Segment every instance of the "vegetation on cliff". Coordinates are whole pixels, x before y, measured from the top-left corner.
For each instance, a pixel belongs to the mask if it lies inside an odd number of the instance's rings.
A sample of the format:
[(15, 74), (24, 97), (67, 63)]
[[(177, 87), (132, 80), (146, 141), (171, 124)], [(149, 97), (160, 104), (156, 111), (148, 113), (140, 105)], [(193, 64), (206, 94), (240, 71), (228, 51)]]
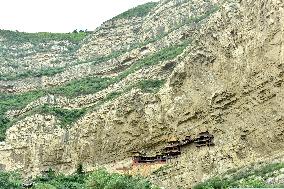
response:
[(274, 178), (282, 174), (283, 176), (284, 167), (284, 163), (274, 163), (258, 167), (257, 168), (253, 166), (238, 170), (231, 170), (224, 174), (218, 177), (215, 177), (206, 181), (195, 186), (194, 189), (215, 189), (236, 188), (283, 188), (284, 184), (269, 182), (269, 177), (270, 178)]
[(34, 33), (18, 32), (7, 30), (0, 30), (0, 36), (4, 38), (7, 43), (9, 42), (9, 45), (16, 44), (27, 43), (31, 43), (36, 45), (42, 43), (44, 43), (52, 41), (68, 41), (74, 43), (78, 43), (88, 35), (88, 33), (86, 32), (60, 33), (54, 33), (44, 32)]
[(147, 16), (147, 15), (152, 9), (158, 5), (158, 2), (148, 2), (150, 3), (146, 3), (142, 5), (140, 5), (134, 8), (130, 9), (127, 11), (113, 18), (114, 19), (129, 19), (133, 17), (142, 17)]
[(138, 83), (138, 87), (145, 92), (154, 92), (160, 88), (165, 82), (165, 80), (143, 80)]
[[(135, 177), (127, 175), (111, 174), (103, 170), (99, 170), (94, 172), (85, 174), (82, 172), (77, 172), (71, 175), (67, 176), (62, 174), (58, 174), (54, 172), (51, 168), (48, 172), (43, 175), (36, 178), (33, 183), (32, 189), (159, 189), (143, 178), (139, 177)], [(0, 172), (0, 179), (1, 189), (21, 189), (23, 184), (23, 180), (21, 178), (19, 174), (12, 172)]]
[(21, 187), (22, 183), (22, 180), (19, 174), (14, 172), (4, 172), (0, 171), (0, 188), (3, 189), (19, 189), (23, 188)]
[(56, 107), (50, 107), (47, 105), (45, 105), (41, 107), (39, 111), (40, 113), (49, 114), (56, 116), (60, 121), (61, 122), (61, 126), (65, 127), (66, 126), (71, 124), (75, 121), (79, 119), (81, 116), (85, 114), (86, 110), (87, 109), (64, 109)]
[(56, 67), (52, 68), (45, 68), (38, 70), (29, 70), (21, 73), (15, 74), (0, 74), (0, 80), (6, 80), (4, 81), (10, 80), (14, 80), (21, 79), (29, 77), (37, 77), (48, 76), (52, 76), (58, 73), (60, 73), (64, 71), (66, 69), (63, 67)]
[(30, 103), (39, 98), (45, 94), (43, 91), (32, 91), (34, 92), (30, 92), (21, 94), (13, 94), (0, 93), (0, 141), (4, 140), (5, 138), (5, 133), (7, 129), (11, 126), (11, 120), (8, 119), (5, 114), (8, 110), (24, 108), (23, 107), (26, 105)]
[[(159, 189), (159, 187), (153, 185), (148, 181), (141, 177), (136, 177), (127, 175), (115, 174), (111, 174), (103, 170), (99, 170), (89, 173), (84, 173), (82, 168), (78, 168), (75, 173), (68, 176), (54, 171), (50, 169), (42, 175), (37, 177), (32, 181), (33, 185), (32, 189), (105, 189)], [(283, 176), (284, 163), (274, 163), (262, 165), (257, 167), (253, 166), (243, 168), (239, 170), (231, 170), (220, 176), (208, 180), (195, 186), (194, 189), (216, 189), (239, 188), (283, 188), (284, 184), (275, 183), (273, 179), (278, 177), (282, 174)], [(0, 172), (0, 183), (2, 189), (21, 189), (24, 182), (20, 175), (15, 172)]]
[(81, 43), (89, 34), (89, 32), (79, 31), (81, 32), (65, 33), (50, 33), (46, 32), (32, 33), (19, 32), (6, 30), (0, 30), (0, 57), (2, 58), (1, 63), (12, 72), (0, 72), (0, 80), (14, 80), (21, 79), (29, 77), (33, 77), (50, 76), (63, 72), (66, 68), (65, 66), (52, 66), (50, 67), (45, 64), (41, 67), (37, 69), (32, 68), (31, 64), (39, 64), (38, 57), (42, 57), (44, 55), (47, 59), (51, 54), (53, 57), (49, 62), (53, 64), (61, 63), (65, 61), (69, 62), (74, 59), (73, 55), (75, 51), (79, 48)]
[[(279, 64), (283, 54), (279, 53), (282, 48), (281, 17), (283, 10), (278, 10), (279, 2), (251, 1), (177, 1), (162, 1), (156, 9), (157, 3), (151, 3), (134, 8), (114, 18), (97, 30), (93, 36), (85, 40), (87, 33), (62, 35), (45, 33), (29, 34), (19, 32), (12, 38), (0, 36), (0, 62), (3, 62), (3, 70), (0, 74), (1, 85), (0, 102), (0, 140), (4, 140), (7, 129), (14, 125), (8, 134), (7, 141), (1, 143), (2, 159), (0, 168), (16, 167), (26, 169), (21, 171), (35, 174), (44, 166), (51, 165), (57, 169), (68, 172), (79, 161), (89, 166), (102, 165), (109, 162), (109, 168), (114, 170), (125, 169), (124, 165), (130, 165), (132, 150), (149, 154), (155, 153), (168, 140), (188, 135), (196, 142), (195, 137), (199, 132), (210, 131), (216, 136), (214, 146), (207, 147), (198, 145), (177, 150), (184, 155), (175, 160), (167, 161), (164, 166), (152, 172), (152, 167), (142, 168), (143, 173), (149, 170), (150, 178), (168, 188), (188, 187), (214, 173), (224, 172), (227, 168), (267, 159), (267, 155), (280, 158), (283, 133), (282, 127), (283, 107), (279, 101), (283, 95), (281, 88), (283, 81), (283, 66)], [(67, 176), (51, 170), (33, 180), (35, 189), (53, 188), (138, 189), (154, 188), (149, 182), (141, 178), (108, 173), (102, 170), (91, 173), (85, 173), (81, 171)], [(194, 189), (209, 189), (247, 187), (283, 187), (284, 163), (275, 163), (263, 166), (256, 165), (238, 170), (231, 170), (197, 185)], [(24, 180), (16, 173), (5, 173), (0, 171), (0, 188), (20, 188)], [(69, 132), (57, 128), (59, 126), (76, 126)], [(157, 92), (164, 84), (166, 80), (168, 85), (158, 94), (148, 94)], [(56, 121), (47, 116), (38, 116), (33, 114), (52, 114)], [(191, 48), (184, 49), (190, 44), (185, 39), (192, 40)], [(75, 52), (81, 41), (85, 44)], [(51, 136), (52, 131), (56, 132), (56, 137)], [(134, 167), (133, 172), (141, 169)], [(16, 157), (22, 153), (24, 157)]]
[[(122, 72), (118, 76), (111, 78), (89, 77), (77, 80), (72, 81), (64, 85), (57, 87), (50, 88), (42, 90), (37, 90), (25, 93), (20, 94), (16, 94), (0, 93), (0, 141), (5, 140), (5, 133), (8, 128), (12, 125), (13, 120), (9, 120), (4, 114), (9, 110), (16, 109), (20, 109), (39, 98), (47, 94), (60, 95), (70, 97), (75, 97), (81, 95), (93, 94), (104, 89), (105, 89), (111, 85), (119, 82), (131, 74), (145, 67), (151, 66), (157, 64), (162, 61), (165, 61), (173, 59), (182, 53), (187, 46), (189, 42), (184, 42), (184, 43), (171, 46), (163, 49), (138, 61)], [(137, 87), (141, 89), (146, 92), (153, 91), (160, 88), (164, 82), (159, 80), (141, 80), (137, 85), (133, 85), (130, 87)], [(106, 101), (118, 96), (122, 93), (116, 92), (108, 95), (104, 101)], [(62, 117), (60, 112), (61, 121), (63, 119), (62, 123), (71, 124), (70, 120), (75, 120), (68, 117)], [(65, 111), (64, 115), (74, 115), (65, 112)], [(81, 111), (80, 113), (75, 115), (84, 115)], [(55, 113), (55, 111), (44, 111), (49, 112)], [(50, 108), (45, 110), (51, 110)], [(77, 120), (78, 116), (76, 116)]]

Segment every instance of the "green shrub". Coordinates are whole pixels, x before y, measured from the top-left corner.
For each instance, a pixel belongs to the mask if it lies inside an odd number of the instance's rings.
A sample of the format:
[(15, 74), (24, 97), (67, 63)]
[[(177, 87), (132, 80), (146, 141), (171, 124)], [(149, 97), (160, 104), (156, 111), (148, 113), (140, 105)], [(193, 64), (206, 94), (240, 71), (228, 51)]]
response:
[(5, 116), (3, 111), (1, 115), (0, 113), (0, 141), (3, 141), (5, 138), (5, 133), (6, 131), (10, 125), (9, 126), (10, 121), (9, 119), (5, 117)]
[(66, 176), (62, 174), (58, 174), (48, 180), (45, 180), (40, 177), (38, 177), (35, 181), (36, 185), (35, 183), (36, 188), (39, 186), (43, 186), (52, 188), (53, 187), (57, 189), (83, 189), (85, 188), (84, 184), (85, 185), (84, 175), (73, 174), (73, 175)]
[(160, 90), (160, 87), (164, 85), (165, 81), (166, 80), (143, 80), (138, 83), (138, 87), (145, 92), (156, 92), (159, 88)]
[(0, 188), (3, 189), (20, 189), (23, 187), (21, 186), (22, 182), (21, 179), (20, 174), (13, 172), (1, 172), (0, 170)]
[(106, 102), (112, 100), (117, 97), (121, 95), (123, 93), (119, 92), (113, 92), (109, 94), (108, 94), (104, 100)]
[(61, 122), (61, 126), (66, 126), (71, 124), (77, 120), (85, 114), (86, 110), (87, 109), (71, 109), (71, 110), (59, 108), (57, 107), (49, 107), (48, 105), (44, 105), (41, 109), (40, 112), (43, 113), (51, 114), (57, 117)]
[(79, 175), (84, 174), (83, 164), (82, 166), (81, 162), (77, 167), (76, 171), (76, 175), (77, 174)]

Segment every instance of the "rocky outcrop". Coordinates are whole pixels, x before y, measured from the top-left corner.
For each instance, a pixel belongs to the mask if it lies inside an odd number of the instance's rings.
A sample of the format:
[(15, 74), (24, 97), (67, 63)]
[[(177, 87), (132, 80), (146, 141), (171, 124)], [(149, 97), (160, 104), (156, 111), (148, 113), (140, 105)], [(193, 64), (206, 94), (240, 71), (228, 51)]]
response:
[[(231, 169), (262, 161), (270, 161), (277, 157), (283, 157), (284, 137), (283, 119), (284, 113), (284, 107), (282, 102), (284, 98), (283, 84), (284, 38), (284, 2), (279, 0), (255, 0), (241, 1), (235, 0), (231, 1), (217, 2), (218, 9), (203, 19), (199, 19), (177, 31), (175, 36), (190, 36), (191, 43), (180, 56), (175, 59), (176, 64), (173, 71), (163, 77), (167, 79), (163, 88), (157, 93), (146, 93), (138, 89), (129, 90), (117, 98), (90, 109), (87, 114), (81, 118), (68, 129), (60, 127), (60, 120), (50, 115), (32, 115), (14, 124), (7, 132), (6, 142), (0, 145), (0, 168), (7, 170), (19, 168), (27, 175), (36, 175), (49, 167), (68, 173), (74, 171), (77, 165), (82, 163), (87, 170), (92, 170), (99, 166), (105, 166), (115, 172), (122, 168), (136, 175), (138, 168), (131, 167), (132, 151), (142, 151), (148, 154), (153, 154), (161, 149), (171, 137), (181, 140), (188, 136), (196, 136), (201, 132), (208, 131), (214, 135), (214, 146), (198, 148), (194, 145), (190, 145), (182, 149), (182, 154), (176, 159), (168, 162), (163, 169), (157, 169), (161, 166), (147, 166), (141, 168), (156, 183), (166, 188), (191, 187), (196, 183)], [(166, 11), (172, 10), (185, 12), (191, 6), (204, 7), (198, 0), (189, 5), (184, 1), (162, 1), (155, 11), (149, 14), (149, 18), (163, 14), (167, 15)], [(136, 81), (143, 76), (148, 73), (150, 78), (156, 77), (167, 64), (162, 62), (156, 69), (150, 68), (138, 71), (124, 80), (129, 82)], [(165, 17), (157, 18), (163, 21), (165, 28), (169, 27), (168, 20), (172, 19)], [(143, 22), (145, 28), (152, 28), (150, 22)], [(171, 5), (175, 5), (175, 9), (165, 8)], [(156, 70), (155, 74), (151, 75), (151, 70)]]
[[(77, 44), (73, 42), (66, 40), (48, 40), (45, 42), (33, 42), (34, 39), (28, 40), (24, 36), (21, 39), (21, 35), (25, 35), (25, 33), (21, 34), (18, 32), (13, 32), (9, 31), (1, 30), (0, 35), (3, 38), (0, 42), (0, 47), (1, 63), (0, 67), (1, 73), (1, 81), (7, 76), (11, 76), (28, 73), (37, 70), (47, 69), (62, 68), (67, 67), (73, 64), (75, 60), (75, 56), (71, 53), (70, 49), (77, 49)], [(30, 37), (34, 37), (32, 33)], [(8, 38), (12, 36), (12, 39)]]
[(114, 52), (121, 51), (129, 49), (131, 45), (134, 45), (138, 43), (139, 35), (140, 29), (141, 31), (142, 18), (138, 17), (135, 17), (131, 19), (113, 19), (104, 23), (104, 24), (95, 31), (93, 35), (86, 39), (84, 43), (77, 53), (79, 58), (83, 60), (87, 60), (93, 57), (103, 56), (108, 55)]

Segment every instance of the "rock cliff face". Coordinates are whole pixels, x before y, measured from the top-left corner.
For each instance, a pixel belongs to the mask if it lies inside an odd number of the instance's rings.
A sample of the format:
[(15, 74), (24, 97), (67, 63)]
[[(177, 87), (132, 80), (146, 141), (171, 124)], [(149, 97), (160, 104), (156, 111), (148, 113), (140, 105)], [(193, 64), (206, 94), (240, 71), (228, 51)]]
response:
[[(36, 92), (40, 89), (44, 91), (42, 95), (23, 104), (20, 109), (6, 110), (5, 115), (12, 122), (6, 132), (5, 141), (0, 144), (0, 169), (7, 170), (21, 169), (25, 176), (36, 175), (50, 167), (68, 173), (73, 172), (78, 164), (82, 164), (88, 171), (103, 166), (112, 171), (121, 171), (133, 174), (142, 173), (158, 184), (167, 188), (190, 187), (199, 182), (226, 171), (232, 168), (236, 168), (263, 161), (271, 161), (277, 158), (283, 161), (284, 135), (284, 92), (283, 88), (284, 76), (284, 2), (280, 0), (248, 0), (208, 1), (194, 0), (190, 1), (166, 0), (153, 7), (147, 16), (122, 19), (107, 22), (84, 40), (74, 55), (76, 60), (87, 61), (67, 68), (63, 72), (48, 76), (23, 78), (9, 81), (0, 80), (0, 89), (5, 98)], [(163, 165), (150, 165), (146, 167), (134, 167), (131, 163), (132, 151), (139, 151), (151, 155), (161, 150), (172, 137), (181, 140), (188, 136), (196, 137), (199, 133), (207, 131), (214, 135), (214, 146), (197, 148), (193, 143), (181, 149), (181, 155)], [(98, 90), (71, 96), (55, 92), (54, 87), (68, 87), (84, 78), (89, 76), (107, 79), (106, 84)], [(65, 127), (56, 113), (39, 111), (38, 108), (43, 105), (69, 110), (86, 109), (85, 114)], [(95, 58), (102, 56), (107, 57), (101, 61)]]

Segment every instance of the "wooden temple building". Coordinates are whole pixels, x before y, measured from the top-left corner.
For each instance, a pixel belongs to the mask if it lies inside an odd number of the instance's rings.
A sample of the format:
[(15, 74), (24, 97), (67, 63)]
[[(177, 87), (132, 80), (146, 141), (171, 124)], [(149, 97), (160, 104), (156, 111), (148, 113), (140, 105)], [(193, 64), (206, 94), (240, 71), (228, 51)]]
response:
[(184, 147), (193, 143), (195, 143), (195, 146), (199, 148), (199, 147), (206, 146), (211, 146), (215, 144), (213, 142), (214, 136), (207, 131), (206, 132), (202, 132), (194, 139), (190, 137), (192, 136), (186, 136), (184, 140), (180, 141), (174, 138), (170, 139), (167, 144), (162, 150), (162, 152), (157, 152), (155, 156), (146, 156), (146, 155), (136, 151), (133, 156), (133, 164), (154, 163), (164, 163), (168, 160), (176, 158), (180, 155), (181, 155), (181, 151), (182, 147)]
[(133, 159), (133, 164), (150, 163), (165, 163), (167, 159), (166, 158), (163, 154), (156, 153), (158, 154), (155, 156), (144, 156), (146, 155), (139, 153), (141, 152), (135, 152), (135, 154), (132, 159)]
[(207, 131), (205, 132), (200, 133), (198, 137), (194, 140), (194, 142), (196, 145), (196, 147), (209, 146), (213, 146), (214, 144), (213, 142), (214, 136)]

